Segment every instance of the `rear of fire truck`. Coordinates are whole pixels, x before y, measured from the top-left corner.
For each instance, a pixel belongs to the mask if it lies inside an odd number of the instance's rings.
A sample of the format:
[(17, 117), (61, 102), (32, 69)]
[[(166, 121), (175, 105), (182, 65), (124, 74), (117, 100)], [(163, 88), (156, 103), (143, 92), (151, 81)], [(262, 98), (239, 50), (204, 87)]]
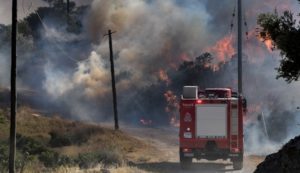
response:
[(246, 107), (245, 101), (242, 97), (238, 97), (236, 93), (233, 93), (231, 89), (227, 88), (208, 88), (203, 91), (199, 91), (197, 86), (184, 86), (180, 106), (180, 129), (179, 133), (180, 141), (180, 161), (182, 168), (188, 168), (191, 164), (193, 158), (200, 160), (201, 159), (213, 160), (222, 159), (226, 160), (229, 159), (232, 161), (234, 169), (242, 169), (243, 165), (243, 117)]

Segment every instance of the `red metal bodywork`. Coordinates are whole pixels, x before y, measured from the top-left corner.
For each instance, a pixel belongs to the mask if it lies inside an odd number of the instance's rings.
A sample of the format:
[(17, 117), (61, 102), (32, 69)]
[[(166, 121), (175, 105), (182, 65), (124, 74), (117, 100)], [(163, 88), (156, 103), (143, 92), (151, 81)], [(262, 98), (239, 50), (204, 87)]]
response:
[[(188, 99), (181, 99), (180, 106), (180, 126), (179, 137), (180, 149), (191, 149), (192, 151), (197, 150), (205, 149), (205, 147), (208, 141), (214, 141), (217, 146), (217, 148), (226, 151), (228, 158), (234, 154), (238, 154), (243, 155), (244, 148), (243, 133), (243, 112), (244, 114), (242, 99), (241, 97), (237, 98), (232, 98), (231, 94), (232, 92), (229, 88), (227, 98), (210, 98)], [(195, 108), (197, 104), (227, 104), (227, 133), (226, 131), (227, 136), (224, 138), (196, 138), (196, 113)], [(231, 112), (234, 107), (238, 106), (238, 135), (231, 135)], [(189, 128), (192, 134), (192, 138), (184, 138), (184, 133)], [(191, 116), (191, 121), (188, 122), (184, 121), (185, 116), (188, 112)], [(236, 106), (232, 105), (233, 103), (233, 99), (238, 100), (238, 104)], [(196, 101), (200, 99), (202, 101)]]

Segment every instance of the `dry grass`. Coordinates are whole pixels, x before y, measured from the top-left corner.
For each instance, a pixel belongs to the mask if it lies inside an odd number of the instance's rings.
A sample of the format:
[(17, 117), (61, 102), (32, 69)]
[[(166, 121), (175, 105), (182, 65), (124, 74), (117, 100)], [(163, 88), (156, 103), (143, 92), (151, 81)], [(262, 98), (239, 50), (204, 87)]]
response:
[(117, 150), (125, 154), (128, 161), (139, 162), (155, 160), (155, 161), (160, 158), (161, 152), (151, 145), (133, 137), (121, 131), (116, 131), (112, 129), (102, 127), (98, 125), (79, 122), (68, 120), (63, 119), (57, 116), (53, 118), (52, 117), (36, 116), (37, 113), (33, 110), (27, 107), (19, 108), (17, 122), (17, 132), (23, 134), (21, 135), (32, 137), (42, 142), (46, 143), (49, 141), (50, 137), (49, 133), (52, 131), (57, 131), (62, 134), (65, 133), (88, 133), (85, 135), (89, 135), (88, 141), (81, 145), (73, 145), (56, 148), (54, 150), (64, 155), (71, 156), (76, 156), (80, 153), (84, 153), (96, 151), (101, 150)]
[(8, 110), (0, 109), (0, 139), (4, 139), (8, 138), (9, 134), (9, 125), (8, 114), (9, 114)]
[[(156, 161), (162, 157), (161, 152), (151, 145), (131, 136), (126, 133), (98, 125), (74, 121), (63, 119), (58, 116), (52, 117), (46, 117), (41, 115), (36, 111), (27, 107), (18, 107), (17, 122), (17, 132), (23, 136), (30, 137), (44, 144), (53, 150), (61, 154), (75, 158), (80, 154), (97, 152), (108, 151), (115, 151), (120, 152), (123, 157), (124, 155), (124, 166), (109, 169), (111, 173), (141, 173), (146, 172), (138, 169), (138, 168), (126, 166), (126, 162), (133, 162), (138, 163), (152, 161)], [(84, 143), (80, 144), (72, 144), (68, 146), (58, 147), (52, 148), (48, 145), (51, 138), (50, 133), (54, 131), (60, 134), (71, 134), (79, 137), (83, 135), (88, 137)], [(33, 163), (26, 164), (24, 172), (59, 172), (63, 173), (72, 172), (101, 172), (101, 166), (94, 169), (81, 170), (78, 168), (61, 167), (53, 171), (53, 169), (48, 170), (43, 167), (41, 163)], [(2, 125), (0, 121), (0, 139), (8, 139), (8, 134), (9, 124), (7, 115), (8, 111), (4, 111), (0, 109), (0, 120), (3, 116), (5, 121)]]
[[(120, 167), (114, 167), (106, 168), (102, 165), (100, 164), (94, 168), (88, 169), (81, 169), (78, 167), (61, 167), (54, 169), (50, 170), (42, 169), (37, 169), (33, 167), (27, 167), (24, 171), (23, 173), (38, 173), (42, 172), (47, 173), (152, 173), (150, 172), (139, 169), (138, 168), (125, 165), (124, 165)], [(37, 166), (39, 165), (34, 165)]]
[(139, 169), (135, 167), (134, 167), (124, 166), (126, 167), (114, 168), (109, 171), (112, 173), (149, 173), (151, 172), (147, 172), (143, 170)]

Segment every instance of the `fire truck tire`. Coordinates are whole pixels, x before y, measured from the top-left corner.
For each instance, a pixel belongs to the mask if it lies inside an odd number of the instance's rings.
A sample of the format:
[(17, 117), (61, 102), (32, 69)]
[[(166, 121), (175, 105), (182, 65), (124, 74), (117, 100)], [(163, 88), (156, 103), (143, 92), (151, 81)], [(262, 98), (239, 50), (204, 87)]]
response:
[(236, 170), (241, 170), (243, 167), (243, 161), (241, 160), (236, 160), (238, 161), (233, 161), (233, 169)]
[(180, 165), (182, 169), (189, 169), (192, 163), (192, 158), (190, 157), (185, 157), (184, 158), (183, 153), (180, 152)]
[(180, 163), (181, 168), (184, 169), (189, 169), (192, 163), (192, 158), (184, 157), (185, 158), (181, 158)]

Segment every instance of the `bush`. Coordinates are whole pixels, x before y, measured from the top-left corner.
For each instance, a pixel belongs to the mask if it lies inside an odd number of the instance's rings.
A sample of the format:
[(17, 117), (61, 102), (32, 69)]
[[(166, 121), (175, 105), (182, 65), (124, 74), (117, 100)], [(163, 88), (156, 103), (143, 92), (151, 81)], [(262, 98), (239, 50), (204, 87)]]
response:
[(99, 157), (101, 161), (104, 165), (120, 165), (124, 162), (125, 158), (124, 160), (124, 155), (120, 153), (122, 152), (115, 150), (112, 151), (106, 150), (105, 151), (99, 152)]
[(93, 128), (88, 128), (83, 130), (79, 129), (72, 131), (64, 133), (59, 132), (55, 131), (52, 131), (49, 133), (51, 137), (49, 144), (52, 147), (60, 147), (74, 145), (80, 145), (83, 143), (87, 142), (89, 138), (96, 130)]
[(78, 158), (77, 159), (77, 163), (81, 169), (85, 169), (89, 168), (94, 167), (99, 163), (99, 160), (97, 158), (97, 154), (95, 153), (86, 153), (82, 154), (79, 154)]
[(62, 155), (60, 155), (56, 152), (48, 150), (44, 152), (39, 155), (38, 159), (43, 163), (45, 167), (56, 167), (60, 166), (73, 165), (74, 163), (73, 159), (70, 158), (70, 157)]
[(77, 163), (81, 169), (85, 169), (94, 167), (98, 164), (101, 163), (105, 166), (115, 165), (120, 166), (124, 161), (124, 156), (119, 152), (115, 150), (111, 151), (105, 150), (106, 151), (101, 151), (89, 153), (79, 154), (78, 158), (77, 159)]
[(0, 124), (5, 124), (6, 119), (5, 118), (3, 114), (2, 113), (1, 111), (0, 113)]
[(68, 136), (64, 134), (59, 134), (59, 132), (53, 132), (55, 131), (49, 133), (51, 137), (50, 142), (49, 140), (49, 145), (52, 147), (57, 147), (68, 146), (72, 144), (70, 137), (71, 136)]
[(1, 141), (0, 144), (0, 172), (5, 172), (7, 171), (8, 159), (8, 154), (9, 150), (8, 143), (6, 142)]
[[(9, 151), (9, 145), (8, 141), (1, 141), (0, 144), (0, 172), (7, 172), (8, 170)], [(29, 156), (28, 153), (23, 153), (22, 151), (18, 150), (16, 151), (15, 164), (16, 170), (19, 170), (26, 165), (27, 161), (29, 161), (33, 158)]]
[(47, 148), (41, 143), (29, 137), (26, 137), (19, 134), (17, 134), (16, 137), (16, 145), (17, 149), (21, 151), (23, 154), (30, 155), (37, 155), (47, 150)]
[(8, 110), (2, 109), (0, 107), (0, 124), (2, 128), (5, 128), (8, 124), (9, 126), (9, 121), (8, 117), (9, 113)]
[(56, 167), (58, 162), (59, 154), (57, 152), (49, 151), (44, 151), (46, 152), (42, 152), (39, 156), (38, 159), (43, 163), (45, 167)]

